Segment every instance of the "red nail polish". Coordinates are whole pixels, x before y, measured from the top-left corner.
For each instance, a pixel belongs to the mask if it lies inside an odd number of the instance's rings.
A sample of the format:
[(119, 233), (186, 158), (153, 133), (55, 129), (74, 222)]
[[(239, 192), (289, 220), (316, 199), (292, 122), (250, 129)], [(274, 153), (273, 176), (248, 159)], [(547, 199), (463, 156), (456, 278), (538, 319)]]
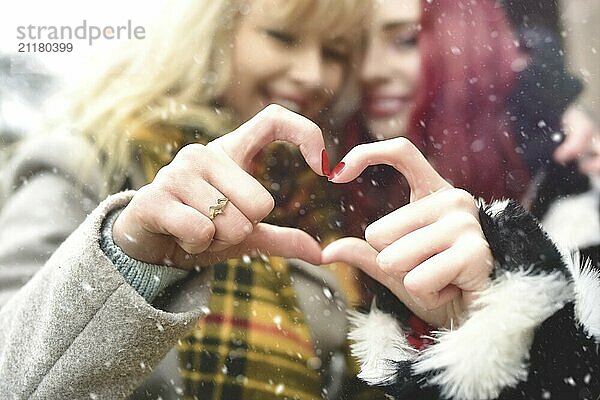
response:
[(322, 162), (322, 173), (327, 177), (329, 177), (331, 173), (329, 164), (328, 157), (327, 153), (325, 149), (323, 149), (321, 154)]
[(334, 168), (329, 176), (329, 180), (330, 180), (334, 179), (336, 175), (338, 175), (342, 171), (345, 166), (345, 163), (343, 162), (339, 162)]

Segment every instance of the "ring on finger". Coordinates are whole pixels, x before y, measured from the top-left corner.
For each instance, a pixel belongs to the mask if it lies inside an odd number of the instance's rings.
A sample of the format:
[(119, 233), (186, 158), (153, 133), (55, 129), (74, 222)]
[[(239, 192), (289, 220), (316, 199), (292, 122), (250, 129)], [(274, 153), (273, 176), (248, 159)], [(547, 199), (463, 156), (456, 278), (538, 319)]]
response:
[(218, 215), (224, 213), (224, 208), (229, 201), (227, 197), (222, 197), (217, 200), (217, 204), (214, 205), (209, 207), (209, 219), (212, 220)]

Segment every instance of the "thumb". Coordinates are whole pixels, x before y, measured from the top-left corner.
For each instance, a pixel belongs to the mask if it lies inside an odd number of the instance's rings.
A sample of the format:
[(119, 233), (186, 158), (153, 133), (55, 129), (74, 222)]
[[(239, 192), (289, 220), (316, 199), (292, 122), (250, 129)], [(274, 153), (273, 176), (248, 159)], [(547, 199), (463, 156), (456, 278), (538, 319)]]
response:
[(384, 272), (377, 264), (376, 259), (378, 252), (368, 243), (364, 240), (353, 237), (347, 237), (335, 241), (331, 243), (322, 250), (322, 264), (328, 264), (338, 262), (342, 262), (358, 268), (388, 288), (390, 284), (396, 286), (397, 282), (389, 275)]
[(335, 262), (343, 262), (355, 266), (390, 290), (407, 306), (421, 318), (428, 322), (440, 325), (432, 312), (425, 310), (416, 304), (404, 287), (403, 280), (406, 273), (400, 273), (397, 275), (388, 274), (377, 265), (376, 258), (378, 253), (367, 241), (353, 237), (348, 237), (340, 239), (329, 244), (322, 252), (322, 263), (327, 264)]
[(286, 258), (298, 258), (315, 265), (321, 265), (321, 247), (317, 241), (304, 231), (295, 228), (281, 227), (264, 223), (259, 223), (243, 242), (215, 255), (220, 259), (237, 258), (244, 255), (250, 255), (255, 256), (261, 254), (269, 256), (278, 256)]

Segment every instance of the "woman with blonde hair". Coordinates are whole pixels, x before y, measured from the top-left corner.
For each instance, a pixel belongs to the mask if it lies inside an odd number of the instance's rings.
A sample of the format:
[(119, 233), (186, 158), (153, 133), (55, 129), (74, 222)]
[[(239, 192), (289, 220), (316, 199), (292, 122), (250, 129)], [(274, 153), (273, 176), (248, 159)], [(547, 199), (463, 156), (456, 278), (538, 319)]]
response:
[[(171, 2), (161, 15), (160, 29), (150, 30), (141, 47), (116, 54), (107, 67), (68, 97), (71, 107), (54, 134), (39, 136), (24, 144), (3, 171), (4, 202), (0, 214), (0, 324), (0, 394), (10, 398), (119, 398), (133, 394), (133, 398), (314, 398), (339, 394), (345, 339), (343, 302), (333, 275), (307, 266), (321, 262), (318, 240), (326, 238), (335, 227), (335, 213), (318, 196), (317, 186), (329, 172), (322, 131), (313, 123), (279, 106), (264, 107), (276, 102), (327, 127), (358, 50), (361, 23), (371, 4), (358, 0), (299, 1), (267, 0), (235, 1), (188, 1)], [(279, 139), (296, 146), (277, 145), (261, 150)], [(277, 205), (268, 222), (261, 222)]]

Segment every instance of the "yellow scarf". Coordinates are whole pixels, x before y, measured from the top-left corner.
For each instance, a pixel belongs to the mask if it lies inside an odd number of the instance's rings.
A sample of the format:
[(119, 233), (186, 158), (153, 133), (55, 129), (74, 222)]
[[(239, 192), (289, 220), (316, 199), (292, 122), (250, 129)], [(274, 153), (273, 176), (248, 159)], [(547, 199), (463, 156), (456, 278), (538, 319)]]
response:
[[(277, 257), (251, 259), (247, 257), (214, 266), (213, 284), (209, 306), (210, 314), (199, 321), (197, 327), (178, 344), (181, 374), (184, 384), (184, 399), (218, 399), (313, 399), (322, 397), (323, 378), (318, 373), (320, 362), (308, 327), (297, 303), (287, 262)], [(327, 202), (323, 185), (327, 181), (311, 172), (297, 150), (280, 143), (269, 146), (256, 160), (257, 170), (252, 173), (274, 196), (277, 206), (266, 221), (280, 225), (299, 227), (319, 239), (326, 241), (336, 237), (338, 209)], [(186, 144), (194, 142), (206, 144), (209, 140), (207, 136), (197, 131), (172, 127), (161, 127), (138, 131), (133, 137), (133, 144), (148, 181), (152, 180), (158, 170), (172, 160), (177, 151)], [(335, 265), (336, 271), (350, 303), (357, 304), (360, 300), (359, 286), (354, 269), (341, 265)]]

